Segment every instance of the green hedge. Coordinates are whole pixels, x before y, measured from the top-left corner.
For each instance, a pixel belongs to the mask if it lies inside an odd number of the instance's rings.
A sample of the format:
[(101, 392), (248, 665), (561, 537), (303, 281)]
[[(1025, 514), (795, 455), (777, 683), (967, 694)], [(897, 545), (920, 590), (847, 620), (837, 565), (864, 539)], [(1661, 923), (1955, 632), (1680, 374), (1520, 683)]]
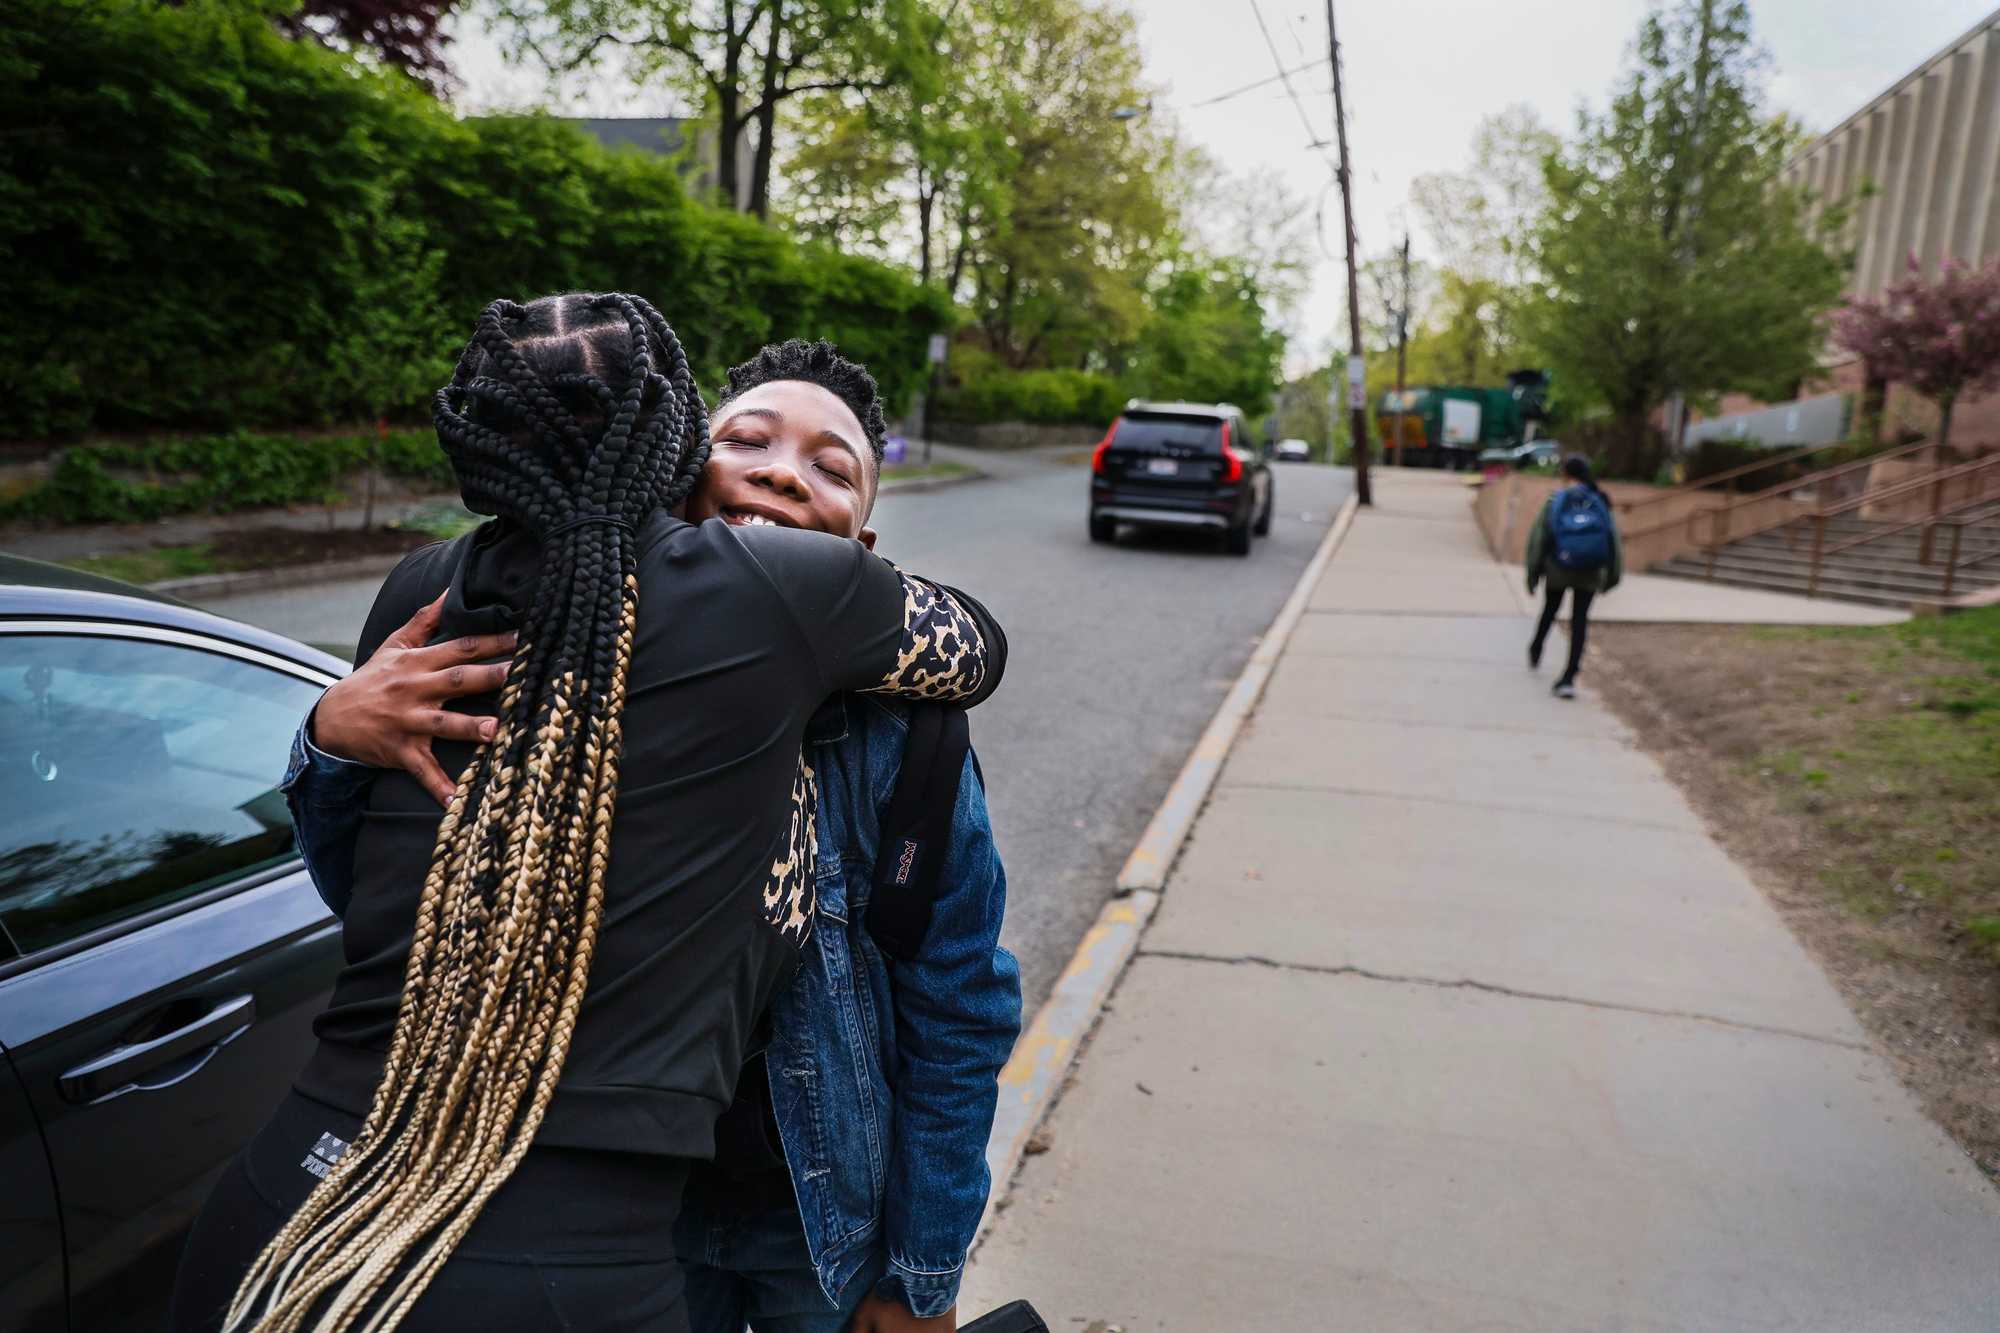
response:
[(799, 244), (755, 221), (688, 200), (668, 160), (638, 151), (607, 151), (571, 127), (537, 116), (459, 120), (401, 78), (275, 32), (259, 0), (19, 0), (0, 41), (0, 250), (0, 292), (13, 316), (0, 325), (0, 437), (72, 437), (90, 431), (217, 430), (424, 417), (424, 397), (488, 300), (567, 290), (631, 289), (655, 301), (680, 333), (703, 386), (770, 338), (826, 335), (873, 369), (896, 410), (922, 382), (926, 339), (950, 321), (947, 303), (893, 268)]
[[(235, 432), (213, 436), (72, 446), (61, 452), (46, 484), (0, 504), (0, 519), (37, 519), (68, 523), (136, 521), (197, 512), (217, 513), (322, 501), (338, 493), (340, 480), (366, 467), (378, 442), (373, 433), (323, 436), (269, 435)], [(379, 467), (390, 476), (450, 489), (455, 482), (430, 430), (397, 430), (379, 442)]]
[(1074, 423), (1105, 426), (1117, 417), (1129, 395), (1117, 380), (1101, 374), (1072, 370), (987, 371), (941, 394), (935, 410), (938, 419), (957, 422), (1029, 422), (1045, 424)]

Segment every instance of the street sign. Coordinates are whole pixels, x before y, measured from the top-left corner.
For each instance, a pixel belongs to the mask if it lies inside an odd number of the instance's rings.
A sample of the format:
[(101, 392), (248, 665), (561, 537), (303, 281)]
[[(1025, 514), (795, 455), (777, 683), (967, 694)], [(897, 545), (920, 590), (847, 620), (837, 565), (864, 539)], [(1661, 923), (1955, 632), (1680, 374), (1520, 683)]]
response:
[(934, 365), (944, 363), (946, 359), (947, 340), (944, 334), (934, 334), (929, 338), (927, 362)]
[(1355, 355), (1348, 358), (1347, 369), (1347, 377), (1351, 386), (1361, 386), (1365, 381), (1366, 369), (1364, 356)]
[(1349, 385), (1348, 405), (1350, 409), (1361, 410), (1366, 409), (1366, 392), (1364, 386), (1358, 382)]

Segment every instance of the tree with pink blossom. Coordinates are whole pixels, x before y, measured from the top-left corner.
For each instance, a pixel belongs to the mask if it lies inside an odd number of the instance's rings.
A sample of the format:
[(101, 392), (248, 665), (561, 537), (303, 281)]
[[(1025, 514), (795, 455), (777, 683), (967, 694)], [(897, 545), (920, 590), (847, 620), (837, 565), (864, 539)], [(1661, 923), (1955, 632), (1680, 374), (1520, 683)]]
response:
[(1926, 282), (1914, 254), (1909, 256), (1907, 277), (1887, 289), (1881, 301), (1851, 300), (1833, 316), (1833, 336), (1837, 344), (1861, 358), (1874, 376), (1906, 384), (1937, 404), (1940, 415), (1936, 443), (1947, 444), (1954, 406), (1963, 394), (2000, 386), (2000, 258), (1977, 268), (1947, 258), (1936, 280)]

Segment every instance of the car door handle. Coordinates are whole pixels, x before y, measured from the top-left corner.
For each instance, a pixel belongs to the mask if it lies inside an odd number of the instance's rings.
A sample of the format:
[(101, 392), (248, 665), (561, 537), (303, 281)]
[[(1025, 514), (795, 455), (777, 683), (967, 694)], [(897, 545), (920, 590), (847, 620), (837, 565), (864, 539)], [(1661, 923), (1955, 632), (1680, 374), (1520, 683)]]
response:
[[(256, 1018), (255, 999), (249, 994), (222, 1000), (196, 1020), (160, 1035), (112, 1049), (63, 1073), (58, 1080), (58, 1089), (64, 1099), (76, 1104), (88, 1104), (141, 1087), (137, 1080), (146, 1073), (206, 1048), (216, 1048), (246, 1031)], [(189, 1075), (206, 1062), (205, 1057), (158, 1086), (167, 1086)]]

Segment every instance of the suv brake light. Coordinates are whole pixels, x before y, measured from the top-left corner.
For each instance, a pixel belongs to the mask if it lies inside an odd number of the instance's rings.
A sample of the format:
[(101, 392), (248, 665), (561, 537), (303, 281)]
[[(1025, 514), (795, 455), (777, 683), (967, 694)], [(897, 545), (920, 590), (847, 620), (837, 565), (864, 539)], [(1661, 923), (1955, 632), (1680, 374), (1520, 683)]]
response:
[(1243, 469), (1242, 459), (1230, 446), (1230, 424), (1225, 420), (1221, 425), (1221, 433), (1220, 448), (1225, 468), (1222, 481), (1234, 483), (1241, 480)]
[(1102, 474), (1104, 470), (1104, 455), (1113, 442), (1121, 418), (1114, 420), (1103, 439), (1095, 448), (1092, 456), (1091, 467), (1093, 474)]

